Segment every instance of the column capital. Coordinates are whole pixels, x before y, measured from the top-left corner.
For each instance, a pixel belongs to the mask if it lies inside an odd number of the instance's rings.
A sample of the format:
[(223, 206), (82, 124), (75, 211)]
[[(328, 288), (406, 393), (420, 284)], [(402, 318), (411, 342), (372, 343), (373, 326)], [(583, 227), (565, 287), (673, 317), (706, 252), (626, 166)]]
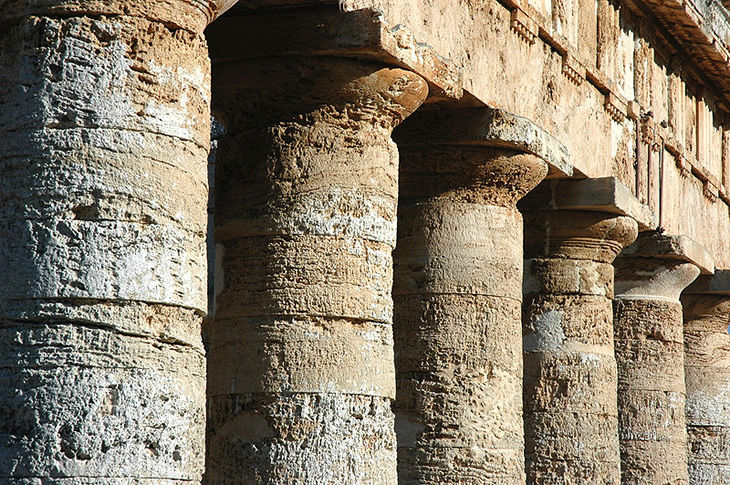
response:
[(656, 231), (648, 231), (641, 233), (634, 243), (626, 248), (621, 254), (621, 258), (628, 257), (663, 259), (673, 259), (691, 263), (700, 268), (702, 274), (713, 274), (715, 268), (713, 255), (708, 249), (686, 235), (671, 235), (660, 233)]
[(730, 316), (730, 294), (702, 294), (692, 293), (690, 294), (682, 293), (681, 300), (685, 321), (685, 339), (690, 334), (706, 326), (720, 334), (727, 335), (730, 329), (728, 316)]
[(428, 94), (428, 85), (421, 77), (410, 71), (355, 59), (332, 57), (301, 56), (286, 58), (275, 57), (245, 60), (217, 65), (213, 68), (216, 92), (213, 101), (213, 108), (227, 128), (242, 131), (289, 122), (301, 124), (327, 123), (345, 128), (355, 125), (378, 125), (391, 130), (420, 106)]
[[(464, 101), (463, 80), (460, 67), (450, 60), (438, 54), (431, 46), (417, 42), (414, 34), (402, 25), (390, 25), (379, 10), (367, 8), (343, 13), (335, 4), (303, 9), (277, 10), (251, 15), (244, 5), (214, 23), (206, 32), (210, 55), (214, 64), (254, 58), (271, 57), (323, 56), (356, 59), (395, 66), (415, 72), (429, 83), (429, 102), (449, 105)], [(237, 15), (239, 10), (245, 14)]]
[(401, 175), (400, 186), (401, 198), (406, 201), (433, 198), (443, 198), (463, 202), (514, 208), (518, 200), (536, 186), (544, 177), (548, 171), (547, 164), (540, 158), (530, 154), (497, 148), (473, 146), (433, 146), (417, 147), (400, 147), (401, 159)]
[(729, 324), (727, 317), (730, 313), (730, 270), (717, 270), (711, 275), (701, 275), (683, 291), (681, 297), (685, 318), (685, 327), (693, 327), (703, 320), (712, 323), (718, 333), (727, 333)]
[(501, 148), (531, 154), (545, 161), (548, 165), (549, 170), (547, 178), (573, 176), (573, 167), (568, 161), (569, 155), (566, 147), (540, 126), (528, 119), (500, 109), (484, 107), (483, 108), (444, 110), (422, 110), (412, 116), (394, 132), (393, 136), (399, 147), (456, 146), (471, 147), (475, 146)]
[(527, 211), (522, 213), (525, 219), (525, 258), (555, 258), (582, 259), (605, 263), (611, 263), (623, 248), (634, 241), (638, 233), (637, 223), (633, 218), (609, 213), (592, 211), (554, 210), (556, 211)]
[(641, 227), (651, 224), (651, 211), (634, 197), (626, 187), (613, 177), (573, 180), (563, 179), (543, 181), (539, 186), (518, 203), (518, 207), (524, 214), (526, 223), (525, 256), (529, 258), (562, 258), (590, 260), (602, 263), (611, 263), (622, 249), (635, 240)]
[(415, 199), (421, 197), (443, 197), (495, 206), (512, 207), (547, 176), (565, 176), (572, 173), (572, 167), (567, 161), (567, 149), (548, 133), (532, 121), (501, 110), (488, 108), (449, 110), (423, 110), (416, 113), (394, 132), (393, 138), (397, 142), (402, 155), (401, 196), (405, 199)]
[(713, 295), (730, 297), (730, 269), (718, 269), (712, 274), (702, 274), (690, 285), (684, 290), (683, 295), (697, 294), (698, 295)]
[(557, 179), (547, 180), (542, 183), (519, 203), (520, 210), (570, 210), (604, 212), (619, 215), (628, 216), (636, 220), (640, 231), (654, 230), (658, 224), (658, 219), (651, 209), (646, 205), (641, 203), (633, 194), (631, 190), (614, 177), (583, 179)]
[(635, 243), (625, 249), (615, 263), (615, 290), (617, 299), (661, 300), (678, 302), (680, 293), (696, 279), (700, 272), (711, 273), (714, 269), (714, 261), (710, 252), (698, 243), (688, 237), (665, 235), (654, 232), (647, 232), (641, 234)]
[(237, 0), (171, 0), (163, 2), (130, 2), (126, 0), (23, 0), (15, 2), (5, 2), (0, 5), (0, 18), (6, 21), (17, 19), (33, 15), (38, 16), (65, 16), (100, 15), (141, 17), (148, 20), (157, 21), (194, 32), (201, 33), (207, 25), (235, 4)]

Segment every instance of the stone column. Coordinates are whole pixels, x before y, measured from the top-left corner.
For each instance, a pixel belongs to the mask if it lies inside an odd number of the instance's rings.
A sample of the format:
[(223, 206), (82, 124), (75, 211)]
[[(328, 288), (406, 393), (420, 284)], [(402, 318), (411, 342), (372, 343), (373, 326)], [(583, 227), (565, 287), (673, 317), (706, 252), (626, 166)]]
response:
[(209, 141), (209, 63), (202, 30), (223, 2), (176, 1), (160, 2), (27, 0), (1, 3), (0, 66), (0, 267), (3, 271), (0, 306), (0, 482), (67, 483), (166, 483), (200, 481), (203, 465), (205, 366), (199, 326), (206, 309), (205, 252), (206, 159)]
[(620, 461), (617, 430), (616, 386), (617, 382), (613, 335), (613, 315), (612, 306), (614, 270), (611, 263), (624, 246), (634, 241), (639, 230), (656, 226), (655, 215), (615, 178), (545, 180), (517, 205), (525, 216), (525, 301), (523, 317), (525, 375), (524, 392), (527, 483), (554, 483), (556, 476), (568, 483), (618, 484), (620, 480)]
[(615, 262), (616, 295), (614, 306), (614, 330), (618, 368), (618, 392), (619, 432), (623, 483), (687, 483), (687, 433), (685, 425), (685, 398), (683, 320), (679, 294), (700, 274), (700, 268), (711, 272), (713, 268), (712, 258), (703, 247), (685, 237), (664, 236), (656, 233), (642, 233), (636, 243), (628, 248)]
[(613, 260), (624, 247), (634, 241), (639, 231), (634, 218), (615, 214), (582, 210), (548, 210), (545, 204), (545, 210), (523, 211), (525, 218), (525, 299), (523, 319), (524, 349), (524, 398), (527, 482), (537, 484), (554, 483), (554, 477), (561, 477), (567, 483), (620, 484), (620, 462), (617, 429), (616, 388), (617, 382), (613, 335)]
[(392, 326), (392, 251), (395, 244), (399, 152), (390, 137), (391, 130), (422, 103), (428, 91), (426, 83), (412, 72), (357, 60), (320, 57), (284, 57), (226, 63), (214, 70), (215, 109), (228, 134), (220, 143), (216, 163), (216, 314), (210, 330), (208, 406), (209, 412), (207, 483), (289, 483), (396, 484), (396, 446), (391, 402), (395, 393)]
[(398, 239), (394, 260), (395, 348), (397, 376), (396, 427), (398, 438), (399, 484), (524, 484), (522, 404), (522, 368), (520, 318), (522, 271), (522, 218), (514, 204), (547, 174), (547, 164), (539, 157), (508, 149), (485, 146), (459, 146), (460, 139), (454, 136), (452, 146), (439, 130), (465, 133), (451, 124), (453, 118), (442, 124), (438, 113), (418, 113), (397, 136), (402, 160)]
[(719, 485), (730, 483), (730, 336), (727, 331), (730, 320), (730, 270), (717, 270), (713, 276), (701, 276), (685, 290), (681, 298), (684, 310), (685, 378), (687, 396), (686, 407), (686, 418), (689, 446), (689, 484)]

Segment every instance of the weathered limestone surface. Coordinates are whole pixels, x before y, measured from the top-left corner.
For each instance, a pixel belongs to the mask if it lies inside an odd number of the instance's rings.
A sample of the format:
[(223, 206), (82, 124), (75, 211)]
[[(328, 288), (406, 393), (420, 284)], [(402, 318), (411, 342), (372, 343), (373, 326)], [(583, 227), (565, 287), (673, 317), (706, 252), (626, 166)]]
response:
[(614, 354), (612, 298), (613, 294), (613, 267), (611, 263), (622, 248), (634, 241), (639, 231), (634, 218), (607, 213), (582, 210), (549, 210), (525, 210), (525, 299), (523, 320), (524, 348), (524, 397), (527, 482), (536, 484), (579, 483), (620, 484), (620, 465), (616, 400), (616, 362)]
[[(521, 456), (519, 343), (521, 244), (514, 200), (535, 182), (539, 158), (550, 164), (548, 178), (576, 177), (569, 190), (551, 193), (544, 206), (561, 211), (587, 176), (610, 182), (584, 198), (580, 209), (613, 213), (592, 224), (603, 234), (565, 238), (551, 229), (548, 246), (530, 260), (526, 321), (528, 427), (546, 433), (543, 441), (528, 431), (528, 459), (543, 445), (549, 463), (571, 463), (539, 476), (542, 481), (615, 481), (615, 468), (601, 468), (615, 452), (610, 404), (609, 253), (596, 254), (593, 240), (614, 241), (621, 225), (602, 227), (637, 207), (603, 202), (616, 177), (655, 212), (636, 217), (640, 230), (662, 230), (694, 237), (714, 253), (694, 256), (683, 238), (655, 239), (623, 252), (616, 305), (624, 482), (728, 482), (726, 294), (695, 287), (685, 299), (689, 317), (684, 341), (677, 295), (697, 272), (730, 265), (730, 125), (729, 0), (241, 0), (218, 33), (222, 93), (218, 106), (231, 130), (219, 184), (218, 259), (220, 319), (212, 326), (210, 482), (395, 483), (397, 472), (391, 401), (398, 386), (401, 476), (405, 481), (511, 483), (524, 481)], [(205, 374), (199, 324), (208, 306), (205, 295), (205, 157), (209, 141), (209, 71), (203, 28), (236, 0), (0, 0), (0, 336), (0, 483), (199, 483), (202, 471)], [(400, 255), (407, 277), (398, 280), (398, 359), (406, 370), (395, 385), (391, 324), (391, 250), (396, 242), (397, 156), (389, 131), (423, 101), (426, 81), (431, 91), (427, 101), (447, 130), (422, 129), (418, 140), (403, 135), (411, 166), (404, 173)], [(568, 214), (572, 225), (585, 223), (585, 212)]]
[[(428, 45), (463, 68), (463, 90), (476, 101), (526, 117), (540, 125), (568, 147), (576, 171), (591, 177), (616, 176), (642, 200), (648, 191), (652, 208), (661, 216), (661, 225), (672, 234), (686, 234), (712, 250), (722, 267), (730, 266), (730, 249), (718, 235), (730, 231), (729, 209), (730, 165), (721, 161), (727, 159), (729, 127), (725, 121), (729, 110), (728, 51), (730, 16), (719, 0), (600, 0), (591, 2), (559, 0), (428, 1), (416, 0), (341, 0), (342, 9), (376, 8), (392, 26), (405, 25), (419, 43)], [(657, 128), (646, 144), (643, 140), (641, 116), (651, 117)], [(305, 0), (248, 0), (248, 5), (309, 3)], [(687, 178), (676, 177), (678, 164), (687, 167)]]
[(213, 69), (217, 80), (214, 107), (228, 134), (220, 143), (216, 169), (216, 242), (217, 248), (216, 315), (210, 330), (209, 354), (207, 483), (396, 484), (396, 446), (391, 402), (395, 393), (392, 326), (392, 252), (396, 238), (398, 153), (389, 132), (423, 102), (428, 90), (425, 81), (410, 72), (355, 60), (309, 57), (284, 57), (225, 63)]
[(657, 216), (649, 207), (639, 201), (628, 188), (615, 177), (602, 177), (585, 179), (554, 179), (541, 184), (519, 203), (520, 210), (563, 210), (576, 211), (603, 212), (611, 214), (628, 216), (636, 220), (639, 231), (653, 230), (657, 225)]
[(621, 451), (622, 479), (623, 483), (688, 483), (687, 460), (687, 431), (685, 425), (685, 395), (683, 317), (679, 294), (700, 274), (701, 248), (698, 244), (677, 243), (677, 238), (651, 233), (643, 233), (634, 245), (626, 249), (627, 256), (620, 256), (615, 263), (616, 298), (614, 309), (614, 329), (619, 381), (618, 388), (619, 432)]
[(398, 243), (394, 258), (394, 325), (397, 378), (396, 427), (398, 440), (399, 482), (405, 484), (524, 484), (522, 404), (522, 371), (520, 321), (522, 260), (522, 219), (514, 204), (547, 174), (547, 164), (538, 157), (499, 147), (431, 145), (410, 138), (409, 133), (423, 129), (450, 130), (455, 126), (438, 124), (445, 116), (423, 113), (409, 119), (397, 137), (402, 159)]
[[(250, 57), (317, 55), (354, 58), (386, 64), (415, 72), (429, 84), (429, 94), (425, 103), (454, 104), (464, 96), (461, 70), (452, 60), (439, 56), (432, 46), (417, 41), (408, 27), (389, 23), (380, 10), (368, 8), (346, 12), (332, 0), (317, 2), (303, 1), (310, 8), (271, 8), (279, 1), (263, 0), (247, 0), (237, 4), (233, 10), (206, 30), (211, 58), (218, 63)], [(297, 0), (285, 0), (286, 4), (292, 7), (301, 2)], [(251, 16), (251, 8), (265, 7)]]
[(683, 293), (682, 300), (685, 317), (684, 332), (685, 354), (685, 379), (687, 391), (686, 417), (689, 447), (689, 480), (691, 484), (717, 485), (730, 483), (730, 399), (730, 336), (727, 331), (730, 319), (730, 279), (727, 271), (719, 271), (713, 276), (702, 276)]
[(209, 64), (201, 28), (211, 19), (212, 2), (174, 2), (135, 4), (118, 2), (42, 1), (0, 2), (0, 107), (0, 267), (3, 271), (0, 300), (0, 481), (8, 483), (107, 483), (200, 481), (203, 465), (205, 367), (199, 325), (206, 308), (204, 232), (207, 185), (205, 163), (209, 137)]

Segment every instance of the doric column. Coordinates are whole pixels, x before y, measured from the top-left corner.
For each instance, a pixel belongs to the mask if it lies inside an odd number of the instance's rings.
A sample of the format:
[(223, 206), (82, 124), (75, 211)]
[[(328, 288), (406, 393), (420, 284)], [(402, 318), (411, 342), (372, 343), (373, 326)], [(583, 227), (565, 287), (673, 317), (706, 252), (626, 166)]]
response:
[[(581, 181), (546, 181), (520, 205), (525, 217), (525, 265), (523, 330), (524, 340), (524, 406), (527, 484), (554, 483), (555, 476), (567, 483), (620, 484), (620, 461), (617, 428), (616, 388), (617, 382), (613, 335), (613, 260), (624, 247), (634, 241), (639, 231), (635, 218), (604, 211), (611, 208), (615, 213), (624, 203), (620, 198), (632, 197), (626, 188), (617, 198), (612, 191), (604, 200), (595, 200), (606, 186), (619, 184), (613, 178)], [(555, 193), (564, 196), (557, 210), (555, 201)]]
[(394, 254), (394, 321), (397, 380), (397, 398), (395, 405), (400, 484), (524, 484), (522, 404), (522, 371), (520, 317), (522, 274), (522, 218), (515, 203), (545, 176), (548, 165), (539, 157), (512, 149), (487, 147), (490, 143), (468, 138), (469, 123), (479, 123), (473, 131), (488, 130), (489, 121), (476, 116), (422, 112), (409, 119), (397, 136), (402, 161), (397, 250)]
[(614, 329), (619, 381), (618, 389), (619, 435), (621, 451), (622, 483), (687, 483), (687, 434), (685, 426), (685, 400), (683, 318), (679, 295), (699, 274), (701, 270), (712, 272), (713, 268), (712, 258), (704, 248), (688, 238), (680, 236), (667, 236), (647, 231), (615, 261), (616, 292), (614, 307)]
[(395, 395), (392, 325), (392, 251), (395, 244), (398, 176), (398, 151), (390, 136), (391, 130), (421, 104), (428, 91), (425, 81), (411, 72), (375, 63), (339, 58), (294, 56), (224, 63), (214, 69), (214, 109), (228, 132), (219, 145), (216, 163), (216, 250), (218, 258), (215, 319), (210, 329), (209, 380), (208, 483), (341, 483), (396, 484), (396, 446), (391, 401)]
[(686, 405), (686, 418), (689, 446), (689, 484), (720, 485), (730, 483), (730, 380), (730, 336), (727, 331), (730, 320), (730, 272), (726, 270), (717, 270), (714, 275), (702, 275), (681, 296), (684, 311), (685, 379), (687, 396)]
[(202, 30), (224, 2), (179, 0), (163, 2), (29, 0), (0, 3), (0, 107), (0, 267), (3, 271), (0, 301), (0, 479), (61, 483), (199, 482), (203, 468), (205, 365), (200, 333), (201, 316), (206, 312), (205, 253), (206, 159), (209, 141), (209, 63)]

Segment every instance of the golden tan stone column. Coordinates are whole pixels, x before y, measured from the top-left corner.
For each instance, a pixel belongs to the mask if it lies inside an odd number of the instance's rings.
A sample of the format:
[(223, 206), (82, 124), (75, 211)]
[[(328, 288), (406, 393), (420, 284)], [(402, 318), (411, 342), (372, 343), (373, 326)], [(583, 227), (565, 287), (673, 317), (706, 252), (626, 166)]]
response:
[(614, 270), (611, 263), (622, 249), (636, 239), (639, 224), (621, 208), (632, 204), (640, 210), (638, 201), (613, 178), (578, 181), (546, 181), (519, 204), (525, 218), (525, 265), (523, 330), (524, 338), (524, 406), (527, 484), (549, 484), (559, 477), (566, 483), (620, 484), (620, 464), (616, 399), (617, 376), (614, 351), (612, 302)]
[(395, 244), (398, 179), (398, 151), (390, 136), (391, 130), (419, 106), (429, 92), (423, 79), (409, 71), (352, 59), (296, 56), (224, 63), (214, 69), (214, 109), (228, 132), (217, 153), (215, 234), (217, 250), (216, 314), (210, 329), (208, 405), (209, 413), (207, 483), (341, 483), (396, 484), (396, 447), (391, 401), (395, 395), (392, 325), (392, 251)]
[(613, 259), (623, 247), (633, 241), (637, 234), (636, 222), (632, 218), (598, 212), (576, 211), (546, 211), (542, 213), (526, 213), (526, 247), (524, 335), (526, 460), (528, 483), (550, 483), (551, 477), (560, 476), (588, 483), (618, 484), (620, 476), (617, 428), (616, 389), (616, 364), (613, 346), (613, 316), (611, 299), (613, 292)]
[(712, 272), (713, 268), (712, 258), (702, 246), (683, 236), (669, 236), (648, 232), (641, 235), (615, 262), (616, 294), (614, 308), (614, 328), (619, 381), (618, 389), (619, 433), (621, 451), (622, 483), (687, 483), (687, 431), (685, 425), (685, 395), (683, 317), (679, 295), (700, 274), (700, 270)]
[(199, 326), (207, 309), (205, 249), (206, 162), (210, 133), (210, 68), (203, 29), (228, 2), (179, 0), (161, 2), (27, 0), (0, 2), (0, 242), (0, 343), (0, 483), (199, 483), (203, 470), (205, 410), (205, 361)]
[(397, 248), (394, 254), (394, 325), (397, 380), (397, 398), (395, 404), (400, 484), (524, 484), (522, 405), (521, 305), (522, 289), (522, 218), (514, 204), (547, 174), (547, 164), (539, 157), (516, 150), (487, 146), (496, 142), (473, 139), (475, 145), (468, 145), (470, 126), (477, 130), (491, 127), (491, 120), (481, 119), (476, 111), (471, 114), (420, 112), (406, 122), (396, 136), (401, 152), (401, 181)]
[(681, 299), (684, 311), (684, 331), (686, 402), (686, 419), (689, 447), (689, 484), (717, 485), (730, 483), (730, 385), (730, 336), (727, 331), (730, 320), (730, 272), (726, 270), (717, 270), (714, 275), (702, 275), (683, 292)]

